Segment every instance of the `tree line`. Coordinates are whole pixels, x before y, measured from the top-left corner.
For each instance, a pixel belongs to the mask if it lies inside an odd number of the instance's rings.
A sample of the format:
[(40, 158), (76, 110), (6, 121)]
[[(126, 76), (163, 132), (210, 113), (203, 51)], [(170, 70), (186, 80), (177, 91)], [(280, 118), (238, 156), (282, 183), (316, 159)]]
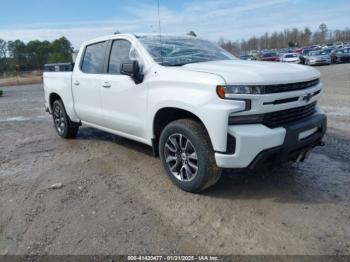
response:
[(316, 44), (323, 44), (337, 42), (350, 42), (350, 30), (349, 28), (342, 30), (337, 29), (333, 31), (328, 29), (326, 24), (321, 24), (318, 29), (314, 32), (311, 31), (309, 27), (305, 27), (302, 31), (296, 28), (290, 29), (286, 29), (280, 32), (266, 33), (259, 37), (252, 37), (246, 40), (244, 39), (240, 41), (227, 41), (222, 38), (221, 37), (218, 44), (228, 51), (232, 53), (237, 55), (242, 52), (253, 50), (276, 49), (291, 47), (299, 47), (308, 46)]
[(0, 73), (20, 71), (41, 70), (43, 69), (44, 64), (49, 63), (72, 62), (72, 58), (73, 48), (71, 43), (66, 37), (62, 37), (51, 42), (35, 40), (25, 43), (21, 40), (7, 41), (0, 39)]
[[(41, 70), (46, 63), (72, 62), (72, 58), (73, 48), (71, 43), (66, 37), (62, 37), (51, 42), (35, 40), (25, 43), (20, 40), (10, 41), (7, 42), (0, 38), (0, 74), (6, 72)], [(267, 33), (259, 37), (252, 37), (246, 40), (236, 41), (225, 40), (220, 38), (219, 43), (223, 48), (234, 54), (238, 55), (239, 53), (251, 50), (277, 49), (289, 47), (298, 47), (307, 46), (315, 44), (324, 44), (330, 42), (350, 42), (350, 29), (329, 31), (325, 24), (321, 24), (317, 30), (313, 32), (307, 27), (302, 30), (296, 28), (290, 29), (286, 29), (280, 32), (275, 32), (271, 34)], [(193, 31), (191, 35), (195, 34)]]

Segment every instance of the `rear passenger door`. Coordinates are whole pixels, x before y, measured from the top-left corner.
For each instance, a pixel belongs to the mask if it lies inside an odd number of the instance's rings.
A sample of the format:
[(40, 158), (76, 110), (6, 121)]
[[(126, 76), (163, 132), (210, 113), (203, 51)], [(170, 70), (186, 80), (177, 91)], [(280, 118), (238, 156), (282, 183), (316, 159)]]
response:
[[(144, 83), (136, 84), (132, 77), (120, 74), (121, 64), (131, 61), (130, 54), (132, 43), (125, 39), (117, 39), (110, 42), (110, 46), (108, 54), (107, 67), (107, 73), (103, 76), (104, 84), (101, 90), (102, 109), (105, 117), (107, 127), (114, 130), (122, 133), (132, 138), (145, 138), (145, 125), (147, 106), (146, 108), (147, 88)], [(136, 52), (138, 50), (132, 50)]]
[(74, 98), (75, 111), (80, 119), (84, 122), (86, 122), (100, 126), (105, 126), (104, 118), (101, 106), (101, 86), (103, 85), (102, 74), (106, 72), (106, 53), (108, 41), (101, 41), (103, 42), (94, 43), (86, 46), (82, 56), (80, 65), (75, 67), (72, 78), (72, 90)]

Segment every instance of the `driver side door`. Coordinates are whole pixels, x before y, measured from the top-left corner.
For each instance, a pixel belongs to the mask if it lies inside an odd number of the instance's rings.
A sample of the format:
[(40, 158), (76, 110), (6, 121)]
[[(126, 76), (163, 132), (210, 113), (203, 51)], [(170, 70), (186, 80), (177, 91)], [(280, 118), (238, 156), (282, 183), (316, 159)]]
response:
[(131, 62), (130, 53), (132, 43), (125, 39), (117, 39), (109, 42), (109, 51), (107, 71), (103, 78), (103, 83), (101, 91), (101, 97), (102, 109), (105, 120), (106, 127), (132, 138), (146, 138), (145, 125), (147, 106), (147, 85), (143, 83), (136, 84), (133, 78), (129, 76), (120, 73), (121, 65), (123, 63)]

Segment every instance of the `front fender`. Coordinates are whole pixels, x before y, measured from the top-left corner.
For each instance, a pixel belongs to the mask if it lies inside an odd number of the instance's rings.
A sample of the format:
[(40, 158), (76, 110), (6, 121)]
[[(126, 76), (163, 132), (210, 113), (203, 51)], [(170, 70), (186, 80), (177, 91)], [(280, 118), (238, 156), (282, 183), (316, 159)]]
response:
[(150, 98), (154, 102), (150, 104), (150, 117), (147, 122), (149, 126), (148, 126), (147, 130), (152, 130), (149, 134), (150, 139), (154, 138), (153, 125), (157, 112), (163, 108), (176, 108), (187, 111), (195, 115), (204, 125), (208, 132), (214, 151), (225, 152), (227, 144), (228, 118), (230, 113), (240, 111), (245, 108), (245, 101), (229, 101), (221, 99), (216, 95), (214, 87), (210, 88), (197, 88), (189, 89), (185, 87), (178, 87), (168, 90), (163, 94), (159, 94), (157, 90), (150, 91)]

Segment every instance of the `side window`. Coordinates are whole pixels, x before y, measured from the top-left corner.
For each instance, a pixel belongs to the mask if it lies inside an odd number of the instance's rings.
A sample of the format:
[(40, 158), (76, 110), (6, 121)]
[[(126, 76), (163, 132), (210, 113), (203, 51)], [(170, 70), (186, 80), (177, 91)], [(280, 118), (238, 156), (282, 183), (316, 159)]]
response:
[(101, 42), (96, 44), (88, 45), (86, 48), (83, 59), (81, 69), (84, 73), (90, 73), (95, 74), (104, 72), (103, 71), (104, 59), (106, 48), (106, 42)]
[(108, 73), (111, 74), (120, 74), (121, 64), (126, 62), (130, 62), (131, 60), (129, 56), (130, 51), (131, 47), (131, 43), (129, 41), (125, 40), (116, 40), (114, 41), (113, 42), (110, 57), (108, 69)]

